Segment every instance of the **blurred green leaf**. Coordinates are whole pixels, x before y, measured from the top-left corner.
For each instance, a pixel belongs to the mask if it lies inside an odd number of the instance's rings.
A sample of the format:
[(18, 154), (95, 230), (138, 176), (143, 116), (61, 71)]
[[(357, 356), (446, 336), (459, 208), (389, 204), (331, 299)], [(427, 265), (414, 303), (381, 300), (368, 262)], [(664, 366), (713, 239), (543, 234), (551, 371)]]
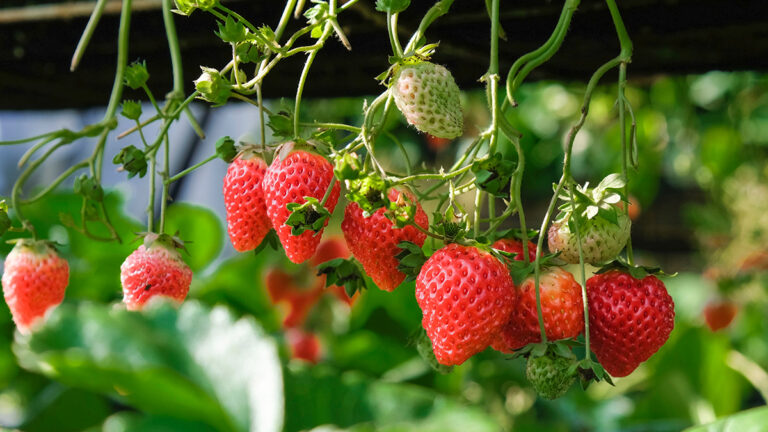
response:
[(154, 303), (141, 313), (96, 304), (63, 305), (55, 309), (42, 328), (30, 336), (18, 335), (13, 348), (23, 367), (49, 376), (70, 385), (104, 393), (147, 413), (204, 422), (221, 431), (279, 431), (283, 418), (281, 371), (275, 345), (251, 319), (235, 320), (224, 307), (210, 309), (194, 301), (187, 301), (178, 309), (165, 302)]
[(184, 241), (189, 254), (181, 254), (193, 271), (198, 271), (208, 266), (218, 255), (223, 245), (224, 240), (221, 223), (218, 217), (209, 209), (184, 203), (177, 203), (167, 208), (166, 221), (166, 232), (173, 234), (179, 231), (179, 237)]
[(768, 407), (761, 407), (744, 411), (718, 420), (718, 421), (708, 424), (685, 429), (685, 432), (761, 432), (765, 431), (768, 424)]

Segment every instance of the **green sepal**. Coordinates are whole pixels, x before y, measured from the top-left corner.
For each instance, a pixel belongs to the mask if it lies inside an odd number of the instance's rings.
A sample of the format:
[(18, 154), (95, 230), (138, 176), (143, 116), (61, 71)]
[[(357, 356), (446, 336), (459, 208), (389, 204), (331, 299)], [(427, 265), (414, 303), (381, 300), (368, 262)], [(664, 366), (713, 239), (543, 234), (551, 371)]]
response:
[(291, 213), (284, 224), (292, 227), (291, 234), (296, 237), (306, 231), (313, 231), (317, 235), (330, 217), (330, 213), (316, 198), (307, 196), (304, 203), (288, 203), (287, 208)]
[(274, 136), (278, 137), (291, 138), (294, 136), (293, 121), (293, 116), (291, 112), (283, 110), (275, 114), (270, 114), (267, 125), (272, 131)]
[[(507, 229), (494, 232), (491, 237), (491, 243), (497, 240), (510, 238), (522, 241), (523, 237), (522, 235), (523, 231), (519, 228), (511, 228)], [(527, 238), (530, 242), (539, 235), (539, 230), (533, 229), (526, 230)]]
[(149, 79), (149, 75), (145, 61), (136, 60), (126, 67), (123, 80), (125, 84), (132, 89), (136, 90), (144, 86)]
[(225, 136), (218, 139), (215, 146), (216, 150), (216, 156), (228, 163), (231, 163), (234, 159), (237, 156), (238, 152), (235, 146), (235, 142), (230, 136)]
[(376, 174), (371, 174), (365, 177), (353, 180), (346, 180), (345, 184), (347, 191), (346, 198), (351, 202), (357, 203), (367, 217), (380, 208), (388, 207), (390, 203), (387, 194), (389, 187), (389, 183)]
[(142, 113), (141, 105), (138, 101), (126, 100), (122, 102), (121, 111), (122, 116), (131, 120), (138, 120)]
[(282, 247), (278, 236), (274, 228), (271, 228), (262, 241), (254, 250), (254, 255), (258, 255), (262, 251), (268, 248), (274, 251), (280, 250)]
[(403, 250), (395, 256), (399, 263), (397, 269), (406, 275), (405, 281), (411, 281), (415, 280), (424, 264), (428, 258), (420, 247), (414, 243), (408, 241), (404, 241), (397, 244), (397, 246)]
[(113, 163), (121, 166), (119, 170), (128, 172), (128, 178), (131, 178), (137, 175), (140, 177), (145, 177), (147, 170), (147, 162), (145, 153), (132, 145), (129, 145), (121, 150), (113, 159)]
[[(521, 284), (530, 276), (535, 273), (535, 261), (527, 263), (523, 260), (517, 260), (515, 254), (493, 248), (489, 251), (504, 263), (505, 263), (512, 278), (517, 287)], [(541, 270), (553, 266), (561, 265), (561, 261), (558, 260), (559, 252), (552, 254), (547, 254), (540, 256), (539, 260)]]
[(581, 386), (583, 390), (586, 390), (592, 382), (604, 381), (612, 386), (615, 386), (610, 376), (599, 363), (590, 359), (584, 359), (570, 367), (578, 373)]
[(323, 263), (318, 266), (317, 276), (326, 275), (326, 288), (335, 285), (344, 287), (345, 291), (350, 298), (367, 287), (366, 285), (363, 271), (359, 264), (356, 260), (352, 259), (337, 258)]
[(454, 366), (447, 366), (438, 362), (434, 353), (433, 346), (431, 341), (423, 328), (421, 328), (415, 338), (415, 345), (419, 355), (433, 370), (441, 374), (447, 374), (453, 371)]
[(475, 175), (475, 183), (478, 188), (496, 197), (505, 197), (509, 195), (511, 180), (517, 165), (514, 161), (504, 159), (502, 153), (496, 153), (491, 156), (474, 162), (471, 169)]
[(443, 237), (446, 243), (454, 243), (460, 241), (466, 237), (470, 229), (469, 222), (466, 214), (458, 214), (458, 215), (449, 208), (445, 213), (435, 212), (433, 218), (432, 231)]
[(342, 155), (337, 155), (334, 159), (334, 176), (341, 181), (359, 179), (361, 175), (361, 168), (358, 157), (356, 153), (346, 153)]
[(221, 40), (227, 43), (237, 44), (246, 40), (248, 36), (248, 32), (245, 26), (239, 21), (230, 16), (227, 16), (224, 22), (217, 22), (218, 30), (214, 32)]
[(676, 272), (672, 274), (665, 273), (660, 267), (643, 266), (631, 265), (622, 258), (620, 257), (604, 265), (594, 273), (597, 274), (602, 274), (612, 270), (616, 270), (630, 274), (634, 279), (642, 279), (650, 275), (665, 277), (675, 277), (678, 273)]
[(216, 106), (223, 105), (230, 97), (232, 90), (232, 85), (219, 71), (213, 68), (200, 66), (203, 72), (198, 79), (194, 81), (195, 87), (200, 96), (197, 97), (212, 103)]
[(103, 200), (104, 195), (102, 187), (97, 180), (85, 174), (82, 174), (74, 180), (74, 193), (81, 195), (85, 198), (93, 201), (100, 202)]

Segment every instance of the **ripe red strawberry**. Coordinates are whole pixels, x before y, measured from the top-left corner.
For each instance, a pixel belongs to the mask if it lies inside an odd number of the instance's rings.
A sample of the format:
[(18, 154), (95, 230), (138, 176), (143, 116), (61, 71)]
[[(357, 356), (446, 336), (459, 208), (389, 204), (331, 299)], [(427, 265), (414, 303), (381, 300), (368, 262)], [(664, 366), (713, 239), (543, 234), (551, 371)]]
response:
[(226, 214), (228, 233), (233, 246), (239, 253), (255, 249), (262, 241), (271, 228), (272, 225), (267, 213), (262, 183), (267, 167), (265, 162), (253, 152), (245, 152), (233, 160), (229, 166), (223, 184), (223, 192), (226, 209)]
[[(365, 271), (379, 288), (388, 291), (393, 291), (405, 279), (406, 275), (397, 269), (399, 263), (396, 257), (403, 250), (396, 245), (403, 241), (409, 241), (421, 247), (427, 236), (412, 226), (396, 228), (393, 222), (385, 216), (385, 208), (380, 208), (369, 217), (365, 217), (363, 211), (354, 201), (345, 208), (345, 216), (341, 226), (347, 244), (353, 255), (362, 265)], [(428, 218), (420, 205), (416, 202), (415, 222), (424, 229), (428, 229)], [(388, 193), (390, 201), (397, 202), (402, 193), (392, 189)]]
[[(553, 267), (540, 274), (540, 292), (543, 318), (548, 339), (553, 341), (568, 338), (574, 338), (583, 332), (584, 327), (582, 294), (580, 285), (576, 282), (572, 274), (559, 267)], [(517, 296), (517, 306), (493, 343), (493, 348), (502, 352), (510, 352), (521, 348), (528, 344), (541, 342), (541, 335), (538, 318), (535, 289), (535, 280), (533, 276), (529, 276), (516, 290)]]
[(706, 323), (710, 330), (713, 332), (723, 329), (729, 326), (737, 314), (738, 308), (733, 302), (726, 300), (716, 301), (708, 303), (705, 307), (703, 312)]
[(322, 200), (331, 182), (334, 181), (331, 193), (324, 207), (332, 213), (338, 200), (340, 188), (339, 182), (333, 180), (333, 166), (322, 156), (301, 150), (289, 152), (282, 160), (278, 155), (267, 170), (263, 182), (263, 187), (266, 199), (267, 212), (289, 259), (295, 263), (301, 263), (312, 257), (321, 239), (323, 228), (319, 232), (305, 231), (297, 236), (291, 235), (292, 228), (284, 223), (291, 213), (287, 208), (288, 203), (304, 203), (307, 196)]
[(439, 363), (449, 366), (461, 364), (475, 354), (485, 349), (498, 333), (502, 325), (507, 322), (512, 311), (515, 307), (514, 283), (505, 264), (489, 253), (474, 247), (450, 244), (435, 252), (423, 265), (416, 282), (416, 299), (423, 313), (422, 324), (432, 342), (435, 355)]
[[(494, 242), (492, 246), (493, 248), (517, 255), (515, 256), (515, 260), (520, 261), (524, 261), (523, 255), (524, 251), (522, 241), (514, 238), (503, 238)], [(528, 241), (528, 250), (529, 262), (534, 262), (536, 255), (536, 245), (532, 242)]]
[(285, 333), (289, 344), (292, 358), (306, 361), (315, 364), (320, 360), (320, 342), (315, 334), (298, 329), (290, 329)]
[(674, 326), (674, 303), (662, 282), (656, 276), (650, 275), (639, 280), (622, 271), (613, 270), (591, 277), (587, 282), (589, 309), (590, 332), (592, 349), (598, 360), (609, 374), (616, 377), (627, 376), (657, 351), (667, 340)]
[(157, 296), (166, 296), (178, 302), (183, 301), (188, 293), (192, 278), (192, 272), (177, 250), (178, 242), (167, 235), (148, 234), (145, 238), (144, 244), (127, 257), (121, 266), (121, 282), (123, 290), (124, 302), (129, 310), (139, 310), (151, 298)]
[(17, 327), (21, 333), (27, 334), (31, 326), (41, 319), (49, 309), (55, 307), (63, 301), (65, 293), (69, 280), (69, 267), (67, 261), (60, 257), (50, 243), (42, 241), (20, 240), (5, 259), (2, 281), (4, 296)]

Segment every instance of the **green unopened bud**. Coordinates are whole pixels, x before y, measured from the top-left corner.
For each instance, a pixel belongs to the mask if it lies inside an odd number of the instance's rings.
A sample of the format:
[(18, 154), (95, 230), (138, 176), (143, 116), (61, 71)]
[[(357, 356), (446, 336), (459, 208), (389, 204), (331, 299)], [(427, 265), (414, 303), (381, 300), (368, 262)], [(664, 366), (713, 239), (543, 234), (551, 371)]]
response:
[(194, 81), (196, 89), (200, 95), (201, 98), (216, 105), (221, 105), (225, 103), (231, 94), (231, 85), (227, 79), (222, 76), (218, 70), (212, 68), (202, 67), (203, 72), (199, 78)]
[(124, 81), (126, 85), (135, 90), (140, 88), (145, 85), (149, 77), (145, 62), (137, 60), (126, 68), (124, 76)]
[(388, 183), (378, 175), (372, 174), (360, 179), (347, 180), (346, 184), (348, 192), (346, 196), (351, 202), (356, 202), (365, 213), (371, 214), (378, 209), (386, 206), (390, 203), (387, 195)]
[(74, 192), (85, 197), (86, 198), (98, 202), (103, 200), (103, 190), (100, 184), (92, 177), (87, 176), (86, 174), (83, 174), (77, 178), (74, 183)]
[(137, 101), (125, 100), (122, 105), (121, 115), (131, 120), (137, 120), (141, 117), (142, 111), (141, 104)]
[(147, 167), (146, 154), (131, 144), (130, 146), (124, 148), (113, 158), (113, 163), (122, 165), (119, 170), (129, 172), (128, 178), (131, 178), (138, 174), (141, 178), (147, 173)]
[(8, 208), (4, 200), (0, 202), (0, 236), (4, 235), (8, 230), (11, 226), (11, 222), (10, 218), (7, 213)]

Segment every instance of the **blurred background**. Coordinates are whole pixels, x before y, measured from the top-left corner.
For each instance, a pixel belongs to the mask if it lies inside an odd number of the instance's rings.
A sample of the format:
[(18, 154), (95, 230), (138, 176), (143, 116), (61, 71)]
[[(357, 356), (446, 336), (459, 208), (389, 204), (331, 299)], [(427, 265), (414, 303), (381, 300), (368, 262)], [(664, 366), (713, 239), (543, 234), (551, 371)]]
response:
[[(631, 36), (636, 30), (636, 64), (630, 64), (627, 95), (636, 115), (640, 165), (629, 177), (633, 217), (632, 239), (638, 261), (678, 275), (664, 280), (676, 304), (676, 326), (667, 344), (628, 378), (617, 379), (615, 388), (600, 382), (583, 391), (575, 385), (566, 396), (553, 402), (540, 400), (524, 378), (524, 362), (488, 349), (446, 375), (435, 372), (418, 354), (414, 343), (422, 319), (409, 282), (390, 294), (373, 287), (350, 299), (340, 288), (326, 288), (314, 268), (323, 261), (349, 255), (339, 229), (344, 201), (339, 203), (316, 257), (304, 265), (291, 264), (278, 250), (237, 255), (226, 236), (221, 185), (227, 164), (217, 159), (172, 186), (167, 226), (191, 241), (185, 258), (195, 273), (189, 300), (178, 310), (162, 304), (141, 316), (120, 309), (119, 265), (138, 244), (129, 240), (145, 227), (147, 179), (130, 179), (105, 162), (106, 203), (123, 244), (93, 242), (64, 225), (61, 215), (79, 215), (81, 201), (68, 182), (49, 198), (29, 206), (26, 213), (42, 235), (58, 242), (72, 269), (67, 299), (33, 337), (17, 335), (5, 303), (0, 304), (0, 427), (29, 431), (319, 430), (336, 431), (678, 431), (737, 414), (738, 430), (768, 431), (765, 405), (768, 398), (768, 111), (768, 74), (760, 71), (768, 55), (756, 56), (765, 44), (745, 42), (768, 28), (756, 2), (740, 11), (704, 2), (693, 14), (681, 15), (674, 31), (666, 15), (653, 22), (642, 20), (658, 5), (651, 1), (628, 5), (625, 12)], [(0, 7), (0, 48), (13, 53), (0, 61), (4, 98), (0, 103), (0, 141), (15, 140), (61, 128), (77, 130), (100, 119), (112, 72), (114, 16), (107, 17), (93, 51), (76, 74), (62, 75), (85, 19), (81, 16), (23, 19), (11, 13), (35, 4), (18, 1)], [(563, 136), (578, 117), (588, 72), (614, 54), (610, 23), (597, 3), (587, 1), (574, 20), (571, 42), (518, 93), (519, 107), (508, 112), (509, 121), (522, 132), (527, 165), (522, 194), (530, 225), (538, 226), (562, 168)], [(471, 62), (465, 57), (475, 44), (485, 53), (485, 16), (467, 21), (465, 47), (450, 36), (451, 27), (470, 7), (457, 4), (456, 16), (434, 30), (448, 45), (434, 60), (454, 70), (463, 93), (466, 135), (450, 142), (423, 136), (394, 114), (386, 128), (406, 149), (413, 166), (449, 166), (489, 120), (483, 92), (474, 81), (483, 71), (482, 59)], [(311, 74), (302, 119), (361, 124), (363, 101), (381, 90), (372, 78), (387, 64), (356, 53), (361, 69), (351, 73), (329, 63)], [(251, 143), (260, 137), (257, 108), (236, 102), (215, 109), (195, 102), (191, 109), (207, 134), (201, 140), (183, 119), (171, 128), (171, 174), (213, 155), (215, 141), (225, 135)], [(596, 183), (607, 174), (620, 171), (621, 154), (614, 73), (593, 94), (588, 120), (575, 141), (573, 168), (578, 181)], [(525, 2), (505, 15), (507, 63), (545, 38), (561, 5), (548, 3), (538, 9)], [(136, 56), (147, 58), (151, 85), (167, 90), (167, 63), (151, 61), (164, 45), (141, 45), (158, 13), (151, 2), (137, 13)], [(85, 138), (62, 149), (28, 184), (28, 195), (48, 184), (66, 168), (89, 154), (95, 142)], [(206, 55), (207, 38), (193, 36), (193, 24), (212, 30), (212, 18), (178, 19), (186, 50), (206, 59), (185, 62), (192, 78), (198, 64), (214, 63), (216, 55)], [(19, 172), (15, 164), (30, 145), (0, 146), (0, 197), (7, 197)], [(687, 35), (724, 34), (742, 48), (728, 50), (715, 43), (706, 55), (682, 42)], [(406, 169), (395, 141), (384, 135), (377, 142), (378, 159), (396, 172)], [(297, 74), (288, 68), (271, 90), (268, 108), (278, 111)], [(140, 142), (133, 136), (107, 141), (107, 163), (123, 146)], [(377, 44), (364, 38), (365, 23), (349, 23), (352, 43)], [(57, 23), (61, 37), (40, 43)], [(338, 84), (341, 74), (351, 74), (349, 89)], [(39, 80), (60, 74), (62, 79), (48, 81), (42, 94)], [(258, 10), (268, 22), (279, 10)], [(123, 118), (117, 132), (131, 128)], [(711, 21), (721, 17), (721, 34)], [(1, 256), (12, 246), (1, 244)]]

